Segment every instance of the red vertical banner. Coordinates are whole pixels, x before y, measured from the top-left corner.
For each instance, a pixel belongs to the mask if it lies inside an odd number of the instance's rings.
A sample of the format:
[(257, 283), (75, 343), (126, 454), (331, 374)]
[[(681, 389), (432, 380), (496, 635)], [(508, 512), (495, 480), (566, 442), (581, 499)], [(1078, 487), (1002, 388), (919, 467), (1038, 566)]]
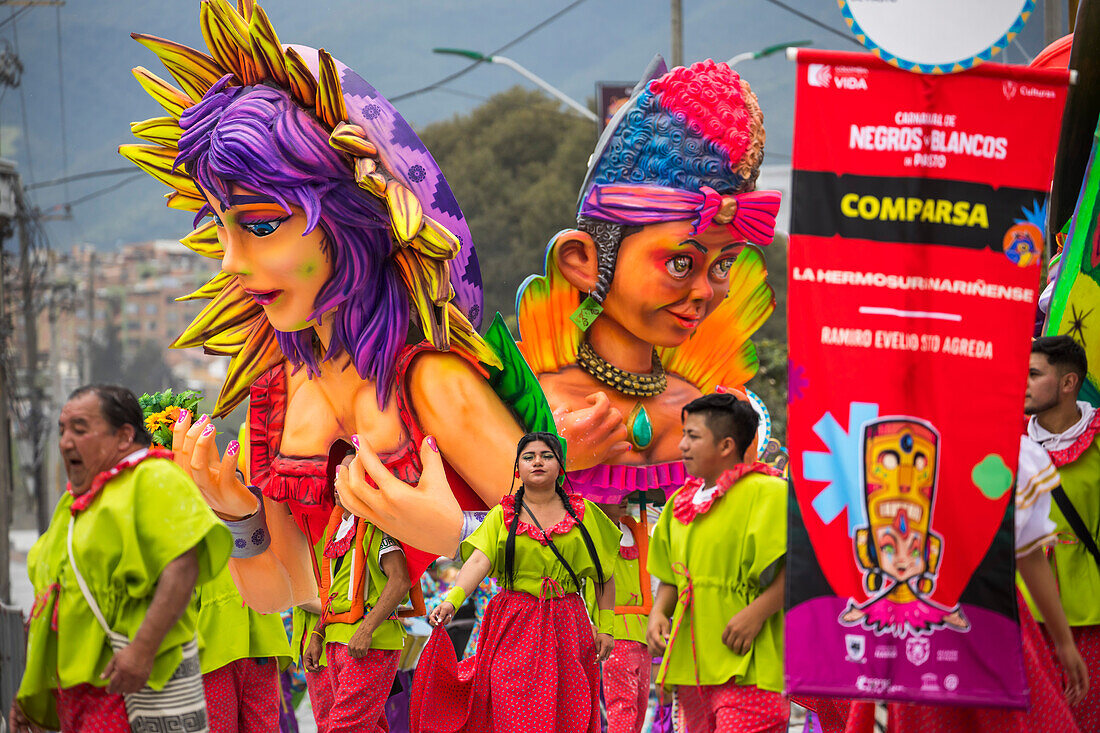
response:
[(1039, 285), (1044, 211), (1068, 73), (989, 64), (960, 74), (929, 76), (898, 70), (869, 55), (800, 51), (798, 57), (789, 289), (791, 500), (786, 658), (787, 689), (795, 693), (1022, 708), (1027, 701), (1014, 588), (1013, 495), (1029, 349)]

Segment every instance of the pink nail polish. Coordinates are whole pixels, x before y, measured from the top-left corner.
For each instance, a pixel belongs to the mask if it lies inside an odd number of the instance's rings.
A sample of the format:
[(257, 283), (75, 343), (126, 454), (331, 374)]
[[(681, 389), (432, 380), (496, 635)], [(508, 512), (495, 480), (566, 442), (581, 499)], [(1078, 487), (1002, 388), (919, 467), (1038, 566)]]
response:
[(433, 436), (427, 436), (425, 439), (429, 446), (432, 450), (438, 453), (439, 451), (438, 446)]
[(189, 410), (181, 409), (177, 419), (177, 423), (183, 423), (190, 415)]
[(357, 435), (351, 435), (351, 441), (357, 451), (361, 449), (360, 442)]
[(240, 445), (238, 441), (232, 440), (227, 448), (226, 454), (229, 456), (235, 456), (239, 453), (240, 449)]
[(205, 437), (210, 435), (215, 432), (215, 428), (212, 424), (208, 424), (202, 432), (200, 437)]

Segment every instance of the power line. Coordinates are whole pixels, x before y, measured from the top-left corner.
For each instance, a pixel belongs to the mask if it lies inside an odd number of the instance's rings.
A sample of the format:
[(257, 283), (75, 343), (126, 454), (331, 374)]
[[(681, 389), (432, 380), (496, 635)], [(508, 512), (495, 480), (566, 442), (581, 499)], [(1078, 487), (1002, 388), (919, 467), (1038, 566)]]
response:
[(446, 88), (444, 87), (440, 87), (435, 90), (442, 93), (446, 93), (471, 99), (481, 101), (488, 101), (488, 97), (460, 90)]
[(789, 12), (807, 21), (814, 25), (855, 44), (861, 48), (863, 47), (853, 36), (842, 32), (820, 21), (805, 13), (794, 8), (779, 0), (768, 0), (766, 1)]
[(131, 173), (135, 170), (133, 166), (124, 167), (94, 171), (57, 178), (26, 185), (23, 189), (30, 190), (48, 187), (98, 177)]
[(27, 6), (15, 11), (14, 10), (10, 16), (0, 21), (0, 28), (1, 28), (12, 22), (25, 13), (31, 9), (30, 6)]
[[(574, 0), (574, 1), (502, 46), (486, 55), (491, 56), (502, 52), (524, 40), (565, 14), (586, 1), (587, 0)], [(395, 102), (431, 91), (469, 72), (484, 61), (476, 61), (432, 84), (395, 96), (389, 97), (389, 102)]]
[[(58, 87), (59, 99), (61, 156), (62, 160), (62, 172), (66, 174), (70, 171), (67, 153), (67, 136), (63, 69), (62, 54), (61, 9), (60, 4), (54, 8), (56, 12), (56, 29), (57, 61), (59, 82)], [(63, 185), (65, 198), (70, 197), (67, 183)]]
[(145, 173), (138, 172), (133, 175), (116, 183), (93, 192), (69, 202), (57, 205), (51, 208), (54, 210), (63, 209), (67, 209), (90, 200), (114, 191), (138, 179), (145, 177)]

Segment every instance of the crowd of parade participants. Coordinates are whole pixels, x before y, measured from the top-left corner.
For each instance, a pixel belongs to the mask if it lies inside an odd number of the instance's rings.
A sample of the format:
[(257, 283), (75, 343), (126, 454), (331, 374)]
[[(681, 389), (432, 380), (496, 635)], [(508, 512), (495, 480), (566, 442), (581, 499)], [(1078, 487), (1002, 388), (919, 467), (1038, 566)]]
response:
[[(209, 415), (180, 410), (166, 445), (152, 445), (139, 400), (125, 388), (91, 384), (72, 393), (59, 414), (59, 447), (69, 480), (48, 529), (27, 557), (36, 598), (28, 620), (27, 667), (9, 719), (12, 731), (294, 731), (291, 697), (295, 675), (303, 679), (317, 731), (455, 731), (628, 733), (652, 724), (692, 732), (786, 731), (792, 702), (784, 693), (783, 646), (788, 482), (757, 458), (758, 414), (736, 389), (745, 379), (740, 347), (771, 309), (743, 305), (767, 300), (761, 263), (740, 250), (772, 240), (778, 193), (754, 190), (764, 150), (763, 116), (749, 85), (727, 66), (710, 61), (653, 74), (600, 141), (584, 182), (576, 227), (556, 236), (547, 252), (547, 272), (519, 297), (521, 343), (479, 335), (470, 238), (439, 169), (404, 120), (367, 82), (323, 51), (283, 46), (258, 5), (203, 2), (201, 19), (211, 55), (147, 36), (135, 36), (163, 59), (182, 90), (145, 72), (138, 77), (171, 114), (133, 127), (154, 146), (124, 146), (122, 153), (172, 187), (172, 205), (195, 213), (196, 229), (183, 242), (221, 261), (221, 272), (194, 296), (212, 300), (176, 343), (231, 356), (225, 386)], [(1015, 511), (1021, 628), (1032, 707), (1027, 711), (889, 704), (890, 731), (1100, 731), (1100, 566), (1094, 528), (1100, 516), (1100, 412), (1077, 398), (1087, 370), (1082, 347), (1064, 335), (1034, 340)], [(794, 698), (831, 731), (874, 731), (875, 705), (850, 699)], [(249, 413), (238, 439), (219, 452), (214, 420), (246, 401)], [(446, 633), (466, 606), (477, 619), (468, 644)], [(664, 502), (651, 533), (636, 506), (656, 492)], [(421, 650), (410, 636), (411, 618), (424, 616), (435, 629)], [(560, 336), (561, 349), (531, 339), (527, 326)], [(703, 348), (720, 334), (730, 349)], [(497, 373), (518, 375), (510, 392)]]
[[(516, 446), (512, 488), (460, 545), (461, 568), (445, 593), (436, 591), (427, 619), (437, 628), (419, 658), (403, 723), (412, 731), (601, 731), (641, 731), (651, 704), (651, 678), (662, 696), (675, 690), (684, 731), (785, 731), (791, 705), (783, 693), (782, 647), (787, 484), (774, 469), (752, 460), (758, 417), (749, 404), (727, 393), (698, 397), (682, 408), (681, 453), (690, 477), (664, 507), (648, 542), (646, 567), (656, 581), (650, 613), (615, 614), (615, 605), (639, 603), (638, 543), (628, 505), (597, 505), (570, 492), (562, 444), (555, 433), (528, 433)], [(339, 494), (350, 455), (337, 477), (334, 510), (315, 551), (321, 578), (319, 595), (296, 612), (293, 646), (277, 614), (261, 615), (242, 602), (226, 564), (233, 541), (171, 452), (152, 446), (135, 396), (120, 386), (94, 385), (74, 391), (60, 413), (60, 448), (70, 480), (49, 528), (28, 559), (38, 598), (31, 614), (27, 669), (10, 720), (12, 731), (141, 731), (177, 718), (184, 730), (277, 731), (288, 725), (280, 672), (290, 664), (302, 667), (318, 731), (389, 731), (387, 708), (407, 634), (397, 611), (409, 603), (409, 567), (400, 543), (344, 506)], [(1051, 493), (1062, 489), (1077, 506), (1089, 507), (1100, 480), (1100, 420), (1094, 407), (1075, 398), (1086, 368), (1081, 346), (1066, 336), (1035, 339), (1031, 358), (1015, 523), (1023, 639), (1031, 704), (1029, 711), (889, 704), (890, 731), (1096, 731), (1096, 602), (1089, 597), (1099, 570), (1087, 542), (1057, 542), (1075, 532), (1065, 514), (1052, 512)], [(495, 581), (472, 651), (459, 662), (451, 638), (441, 631), (489, 576)], [(836, 699), (795, 698), (818, 714), (823, 730), (874, 731), (874, 704)]]

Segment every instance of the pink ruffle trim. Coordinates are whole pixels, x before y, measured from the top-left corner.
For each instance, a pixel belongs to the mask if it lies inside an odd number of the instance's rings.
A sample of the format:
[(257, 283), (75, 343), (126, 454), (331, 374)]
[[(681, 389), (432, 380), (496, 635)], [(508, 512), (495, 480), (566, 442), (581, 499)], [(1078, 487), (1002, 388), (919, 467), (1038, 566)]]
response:
[(884, 599), (863, 608), (865, 613), (864, 626), (878, 630), (902, 631), (906, 629), (916, 632), (927, 631), (945, 625), (944, 618), (951, 612), (929, 604), (919, 599), (904, 603), (898, 603)]
[[(574, 494), (569, 496), (571, 506), (577, 517), (577, 521), (568, 513), (557, 523), (547, 529), (545, 534), (534, 525), (521, 520), (517, 525), (517, 535), (525, 534), (544, 545), (549, 544), (545, 536), (560, 535), (566, 533), (584, 519), (585, 508), (584, 499)], [(501, 498), (501, 503), (505, 525), (510, 526), (515, 514), (515, 495), (509, 494)]]
[(657, 489), (662, 491), (666, 499), (684, 484), (687, 474), (681, 461), (643, 466), (602, 464), (586, 469), (568, 472), (569, 487), (577, 493), (593, 502), (608, 503), (618, 503), (623, 496), (633, 492)]

